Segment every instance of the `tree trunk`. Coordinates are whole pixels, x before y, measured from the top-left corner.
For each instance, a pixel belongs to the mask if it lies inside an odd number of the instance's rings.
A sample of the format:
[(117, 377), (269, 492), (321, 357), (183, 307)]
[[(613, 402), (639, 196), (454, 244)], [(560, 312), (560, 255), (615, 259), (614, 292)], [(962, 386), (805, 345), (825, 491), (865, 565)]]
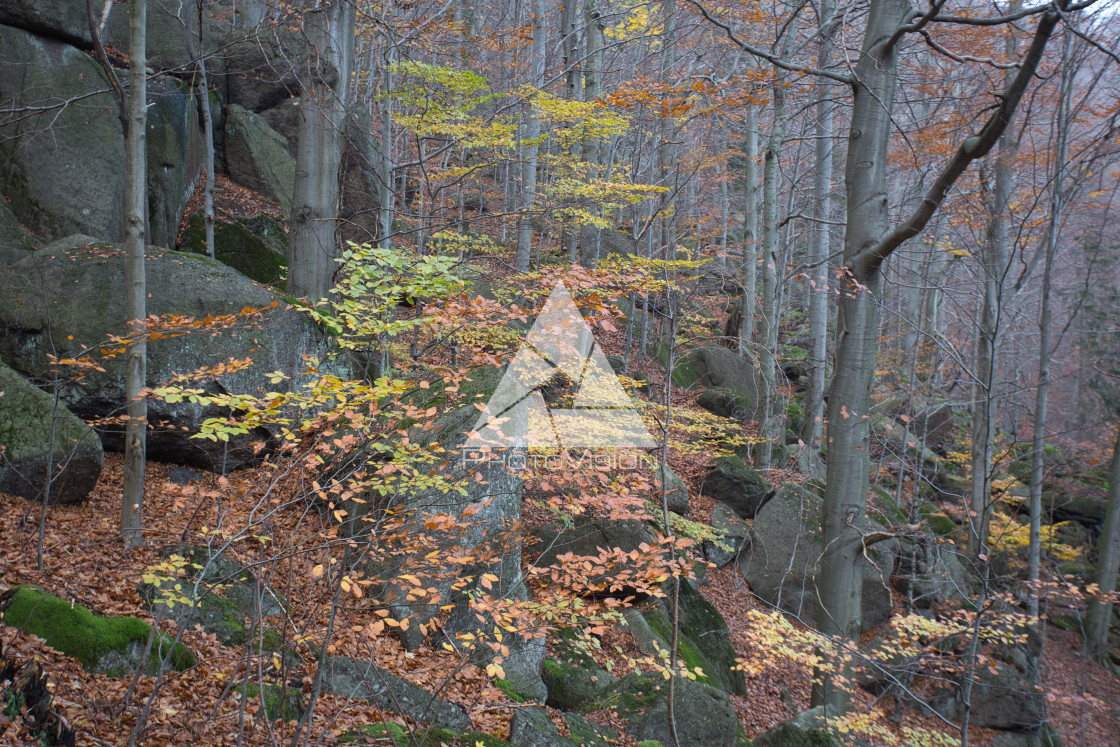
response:
[[(288, 292), (297, 298), (304, 297), (313, 302), (326, 298), (332, 287), (339, 247), (337, 238), (340, 192), (340, 168), (344, 143), (344, 116), (350, 95), (355, 26), (355, 9), (352, 3), (340, 2), (321, 10), (307, 12), (304, 18), (304, 28), (311, 45), (303, 80), (304, 93), (301, 98), (294, 192), (291, 221), (288, 272)], [(328, 72), (333, 69), (338, 74), (334, 86), (328, 85)]]
[(749, 102), (744, 113), (745, 136), (743, 145), (744, 159), (744, 234), (743, 238), (742, 277), (743, 291), (740, 307), (740, 320), (738, 334), (740, 347), (745, 348), (753, 341), (755, 324), (757, 264), (759, 249), (757, 244), (758, 230), (758, 207), (757, 198), (758, 176), (757, 161), (758, 153), (757, 108)]
[[(586, 20), (586, 70), (584, 78), (584, 100), (595, 101), (601, 94), (603, 43), (603, 27), (598, 0), (586, 0), (585, 6)], [(599, 227), (590, 224), (581, 226), (580, 237), (581, 264), (592, 269), (598, 263), (601, 232)], [(591, 137), (584, 140), (582, 144), (583, 159), (587, 165), (589, 177), (592, 181), (600, 179), (601, 171), (601, 141), (597, 138)]]
[(195, 49), (193, 25), (194, 15), (186, 9), (186, 35), (188, 55), (196, 61), (199, 79), (198, 86), (199, 105), (202, 117), (203, 127), (204, 166), (206, 176), (203, 192), (204, 198), (204, 231), (206, 255), (211, 258), (215, 258), (215, 241), (214, 237), (215, 221), (214, 196), (215, 180), (215, 155), (213, 121), (208, 74), (206, 64), (205, 36), (203, 32), (203, 7), (200, 1), (198, 9), (198, 30), (201, 53)]
[[(753, 451), (755, 467), (763, 471), (770, 468), (774, 442), (784, 433), (783, 420), (777, 406), (777, 360), (780, 311), (778, 299), (780, 270), (784, 265), (779, 258), (780, 252), (778, 233), (778, 196), (780, 158), (787, 123), (785, 82), (778, 77), (772, 87), (773, 114), (772, 127), (764, 157), (762, 225), (762, 325), (757, 338), (761, 401), (757, 404), (760, 435), (763, 439)], [(787, 59), (791, 56), (798, 26), (794, 21), (787, 29), (782, 58)]]
[[(831, 218), (833, 128), (832, 83), (823, 79), (817, 83), (821, 91), (816, 102), (816, 125), (814, 194), (816, 225), (810, 241), (809, 263), (809, 358), (812, 366), (805, 398), (805, 416), (801, 436), (806, 445), (807, 460), (803, 467), (811, 474), (820, 474), (819, 446), (823, 435), (824, 394), (827, 369), (826, 352), (829, 283), (827, 258), (829, 254), (832, 231), (828, 223)], [(834, 8), (832, 0), (824, 0), (819, 10), (823, 26), (819, 45), (818, 65), (826, 69), (830, 63), (832, 17)]]
[[(526, 115), (525, 139), (532, 144), (522, 149), (522, 212), (519, 217), (515, 269), (520, 272), (527, 272), (531, 264), (533, 211), (536, 199), (538, 147), (535, 142), (540, 136), (540, 122), (531, 104)], [(544, 50), (546, 29), (542, 0), (532, 0), (532, 15), (531, 22), (533, 26), (531, 56), (530, 85), (538, 89), (542, 88), (544, 83)]]
[[(1116, 590), (1118, 573), (1120, 569), (1120, 428), (1118, 428), (1111, 464), (1109, 491), (1109, 500), (1105, 523), (1098, 545), (1099, 558), (1096, 581), (1101, 593), (1107, 594)], [(1089, 655), (1103, 660), (1108, 653), (1108, 636), (1112, 615), (1112, 603), (1090, 598), (1087, 615), (1086, 644)]]
[[(140, 325), (146, 318), (145, 228), (146, 222), (146, 138), (147, 122), (146, 69), (146, 0), (132, 0), (130, 11), (129, 77), (126, 182), (126, 291), (128, 299), (128, 316), (132, 324)], [(141, 336), (128, 350), (126, 361), (126, 383), (127, 417), (125, 441), (124, 481), (121, 514), (121, 536), (127, 550), (142, 545), (142, 516), (146, 459), (147, 405), (140, 391), (146, 386), (146, 344)], [(141, 330), (135, 329), (133, 333), (139, 335)]]

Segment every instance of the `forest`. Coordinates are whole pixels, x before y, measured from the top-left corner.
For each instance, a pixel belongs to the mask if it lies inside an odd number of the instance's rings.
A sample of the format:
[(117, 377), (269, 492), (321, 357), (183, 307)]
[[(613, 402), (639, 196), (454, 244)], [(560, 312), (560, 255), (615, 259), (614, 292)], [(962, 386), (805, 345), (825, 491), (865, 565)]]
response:
[(0, 746), (181, 745), (492, 747), (1096, 747), (1120, 740), (1120, 230), (1120, 3), (1111, 0), (0, 0)]

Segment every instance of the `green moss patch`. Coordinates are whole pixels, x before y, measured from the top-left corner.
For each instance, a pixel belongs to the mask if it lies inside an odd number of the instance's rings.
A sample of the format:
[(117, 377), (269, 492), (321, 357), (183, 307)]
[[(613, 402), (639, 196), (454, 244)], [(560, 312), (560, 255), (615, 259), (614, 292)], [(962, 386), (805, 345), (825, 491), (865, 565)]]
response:
[[(120, 658), (136, 648), (144, 646), (151, 631), (151, 625), (137, 618), (120, 616), (97, 616), (85, 607), (71, 603), (31, 586), (17, 586), (5, 594), (0, 603), (5, 624), (44, 639), (48, 645), (79, 660), (85, 669), (93, 669), (113, 661), (109, 669), (111, 674), (128, 674)], [(195, 665), (195, 658), (188, 648), (159, 633), (150, 656), (149, 667), (157, 668), (170, 650), (169, 662), (177, 670), (181, 671)]]
[(360, 744), (377, 743), (399, 747), (439, 747), (443, 745), (447, 747), (476, 747), (479, 743), (484, 747), (514, 747), (511, 743), (489, 734), (471, 731), (460, 733), (445, 729), (429, 729), (419, 728), (411, 735), (401, 726), (393, 722), (384, 722), (350, 730), (339, 736), (338, 741), (344, 744), (356, 743)]
[[(253, 218), (237, 219), (231, 222), (215, 221), (214, 238), (216, 259), (258, 282), (271, 285), (280, 283), (286, 272), (288, 237), (280, 223), (264, 215)], [(206, 255), (204, 219), (202, 215), (195, 215), (189, 221), (179, 246), (184, 251)]]

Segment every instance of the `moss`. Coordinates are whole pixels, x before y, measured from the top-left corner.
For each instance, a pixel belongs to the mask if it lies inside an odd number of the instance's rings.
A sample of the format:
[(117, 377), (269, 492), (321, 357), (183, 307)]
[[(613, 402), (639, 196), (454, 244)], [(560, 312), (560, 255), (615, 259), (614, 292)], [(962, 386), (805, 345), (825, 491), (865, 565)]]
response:
[(660, 741), (653, 739), (649, 739), (638, 743), (636, 747), (664, 747)]
[(515, 702), (522, 703), (531, 701), (531, 698), (519, 692), (506, 679), (500, 678), (494, 681), (495, 686), (507, 696), (511, 700)]
[(372, 739), (374, 743), (391, 744), (395, 747), (439, 747), (443, 745), (454, 747), (458, 745), (465, 747), (475, 747), (478, 743), (486, 747), (514, 747), (511, 743), (489, 734), (471, 731), (460, 733), (445, 729), (429, 729), (419, 728), (411, 735), (401, 726), (393, 722), (384, 722), (349, 730), (339, 736), (338, 741), (345, 744), (355, 743), (366, 744)]
[[(4, 623), (42, 638), (52, 647), (79, 660), (86, 669), (94, 668), (109, 656), (126, 652), (135, 645), (145, 645), (152, 626), (138, 618), (118, 616), (96, 616), (88, 609), (48, 594), (35, 587), (17, 586), (11, 590), (8, 604), (4, 612)], [(195, 665), (195, 657), (186, 647), (161, 634), (151, 653), (149, 665), (157, 668), (167, 648), (174, 645), (170, 658), (171, 666), (180, 671)]]
[[(712, 679), (713, 666), (697, 648), (690, 638), (682, 632), (678, 637), (678, 646), (677, 655), (692, 672), (699, 668), (703, 673), (696, 680), (717, 688), (721, 688), (722, 684)], [(672, 634), (667, 616), (662, 612), (644, 615), (652, 631), (664, 642), (667, 650)]]
[[(264, 215), (249, 219), (238, 219), (233, 222), (216, 221), (214, 238), (216, 259), (258, 282), (271, 285), (281, 282), (286, 272), (288, 239), (280, 223)], [(180, 244), (181, 248), (190, 252), (206, 255), (204, 217), (196, 214), (189, 221)]]
[(942, 537), (948, 537), (953, 535), (957, 530), (957, 526), (951, 517), (934, 504), (928, 503), (924, 503), (919, 506), (919, 514), (925, 521), (930, 530), (935, 536)]
[(265, 716), (270, 720), (278, 720), (293, 721), (299, 718), (304, 708), (301, 691), (295, 688), (287, 688), (276, 685), (266, 685), (261, 698), (261, 687), (256, 683), (246, 683), (241, 691), (247, 698), (252, 699), (260, 698)]

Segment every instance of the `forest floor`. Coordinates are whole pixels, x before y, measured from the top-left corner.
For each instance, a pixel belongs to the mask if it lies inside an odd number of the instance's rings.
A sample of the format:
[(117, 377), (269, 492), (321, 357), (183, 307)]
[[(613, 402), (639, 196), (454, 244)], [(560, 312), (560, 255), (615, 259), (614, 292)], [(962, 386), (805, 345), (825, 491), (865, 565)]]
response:
[[(0, 592), (18, 584), (32, 584), (102, 614), (133, 615), (152, 621), (136, 589), (145, 571), (163, 560), (165, 551), (216, 527), (247, 526), (263, 474), (258, 467), (222, 477), (207, 473), (184, 485), (172, 480), (170, 465), (150, 463), (146, 479), (145, 546), (125, 553), (117, 536), (122, 482), (122, 456), (108, 453), (100, 482), (87, 501), (77, 505), (51, 507), (46, 516), (43, 547), (44, 569), (36, 570), (39, 505), (0, 493)], [(233, 689), (245, 674), (245, 649), (225, 646), (198, 629), (184, 631), (181, 640), (197, 654), (198, 665), (184, 672), (165, 675), (139, 743), (151, 745), (219, 745), (279, 743), (291, 738), (295, 723), (265, 720), (253, 698), (243, 702)], [(512, 712), (522, 705), (509, 699), (482, 669), (434, 647), (408, 652), (393, 635), (368, 636), (364, 629), (368, 611), (356, 604), (345, 607), (328, 651), (365, 659), (431, 690), (448, 683), (442, 695), (464, 707), (478, 730), (506, 737)], [(79, 744), (125, 745), (156, 680), (141, 675), (128, 703), (124, 702), (131, 681), (85, 672), (76, 660), (66, 657), (34, 637), (0, 625), (0, 642), (6, 657), (39, 662), (50, 680), (56, 707), (79, 732)], [(1050, 719), (1067, 746), (1115, 744), (1120, 730), (1120, 681), (1112, 672), (1083, 658), (1078, 636), (1049, 625), (1041, 668)], [(315, 640), (325, 630), (327, 609), (311, 568), (326, 558), (316, 547), (330, 523), (318, 510), (279, 512), (269, 530), (291, 548), (279, 590), (301, 607), (301, 632), (305, 637), (296, 650), (306, 663), (313, 661)], [(809, 706), (810, 672), (800, 665), (770, 658), (760, 673), (747, 675), (748, 697), (732, 697), (747, 736), (754, 737)], [(702, 590), (726, 618), (741, 657), (766, 657), (766, 652), (754, 650), (748, 634), (750, 609), (764, 609), (732, 566), (709, 570)], [(319, 699), (310, 729), (313, 744), (331, 745), (347, 729), (392, 718), (371, 706), (328, 695)], [(697, 494), (709, 459), (674, 452), (669, 464), (690, 487), (692, 519), (707, 522), (713, 502)], [(21, 721), (0, 714), (0, 745), (32, 745)], [(897, 714), (898, 724), (954, 733), (945, 724), (907, 709)], [(608, 631), (602, 648), (634, 653), (638, 648), (629, 633)], [(864, 693), (857, 700), (892, 717), (896, 705), (890, 696), (877, 702)], [(253, 558), (264, 545), (251, 538), (234, 546), (236, 557)], [(693, 409), (695, 394), (678, 391), (674, 406)], [(970, 744), (990, 744), (995, 732), (972, 731)], [(656, 386), (662, 376), (648, 361), (640, 367)], [(798, 474), (770, 474), (775, 485)], [(592, 718), (611, 724), (612, 714), (600, 712)], [(266, 658), (259, 663), (264, 670), (281, 664)], [(308, 692), (312, 680), (305, 675), (299, 685)], [(625, 673), (626, 663), (616, 662), (615, 674)], [(530, 529), (535, 519), (527, 510), (524, 521)]]

